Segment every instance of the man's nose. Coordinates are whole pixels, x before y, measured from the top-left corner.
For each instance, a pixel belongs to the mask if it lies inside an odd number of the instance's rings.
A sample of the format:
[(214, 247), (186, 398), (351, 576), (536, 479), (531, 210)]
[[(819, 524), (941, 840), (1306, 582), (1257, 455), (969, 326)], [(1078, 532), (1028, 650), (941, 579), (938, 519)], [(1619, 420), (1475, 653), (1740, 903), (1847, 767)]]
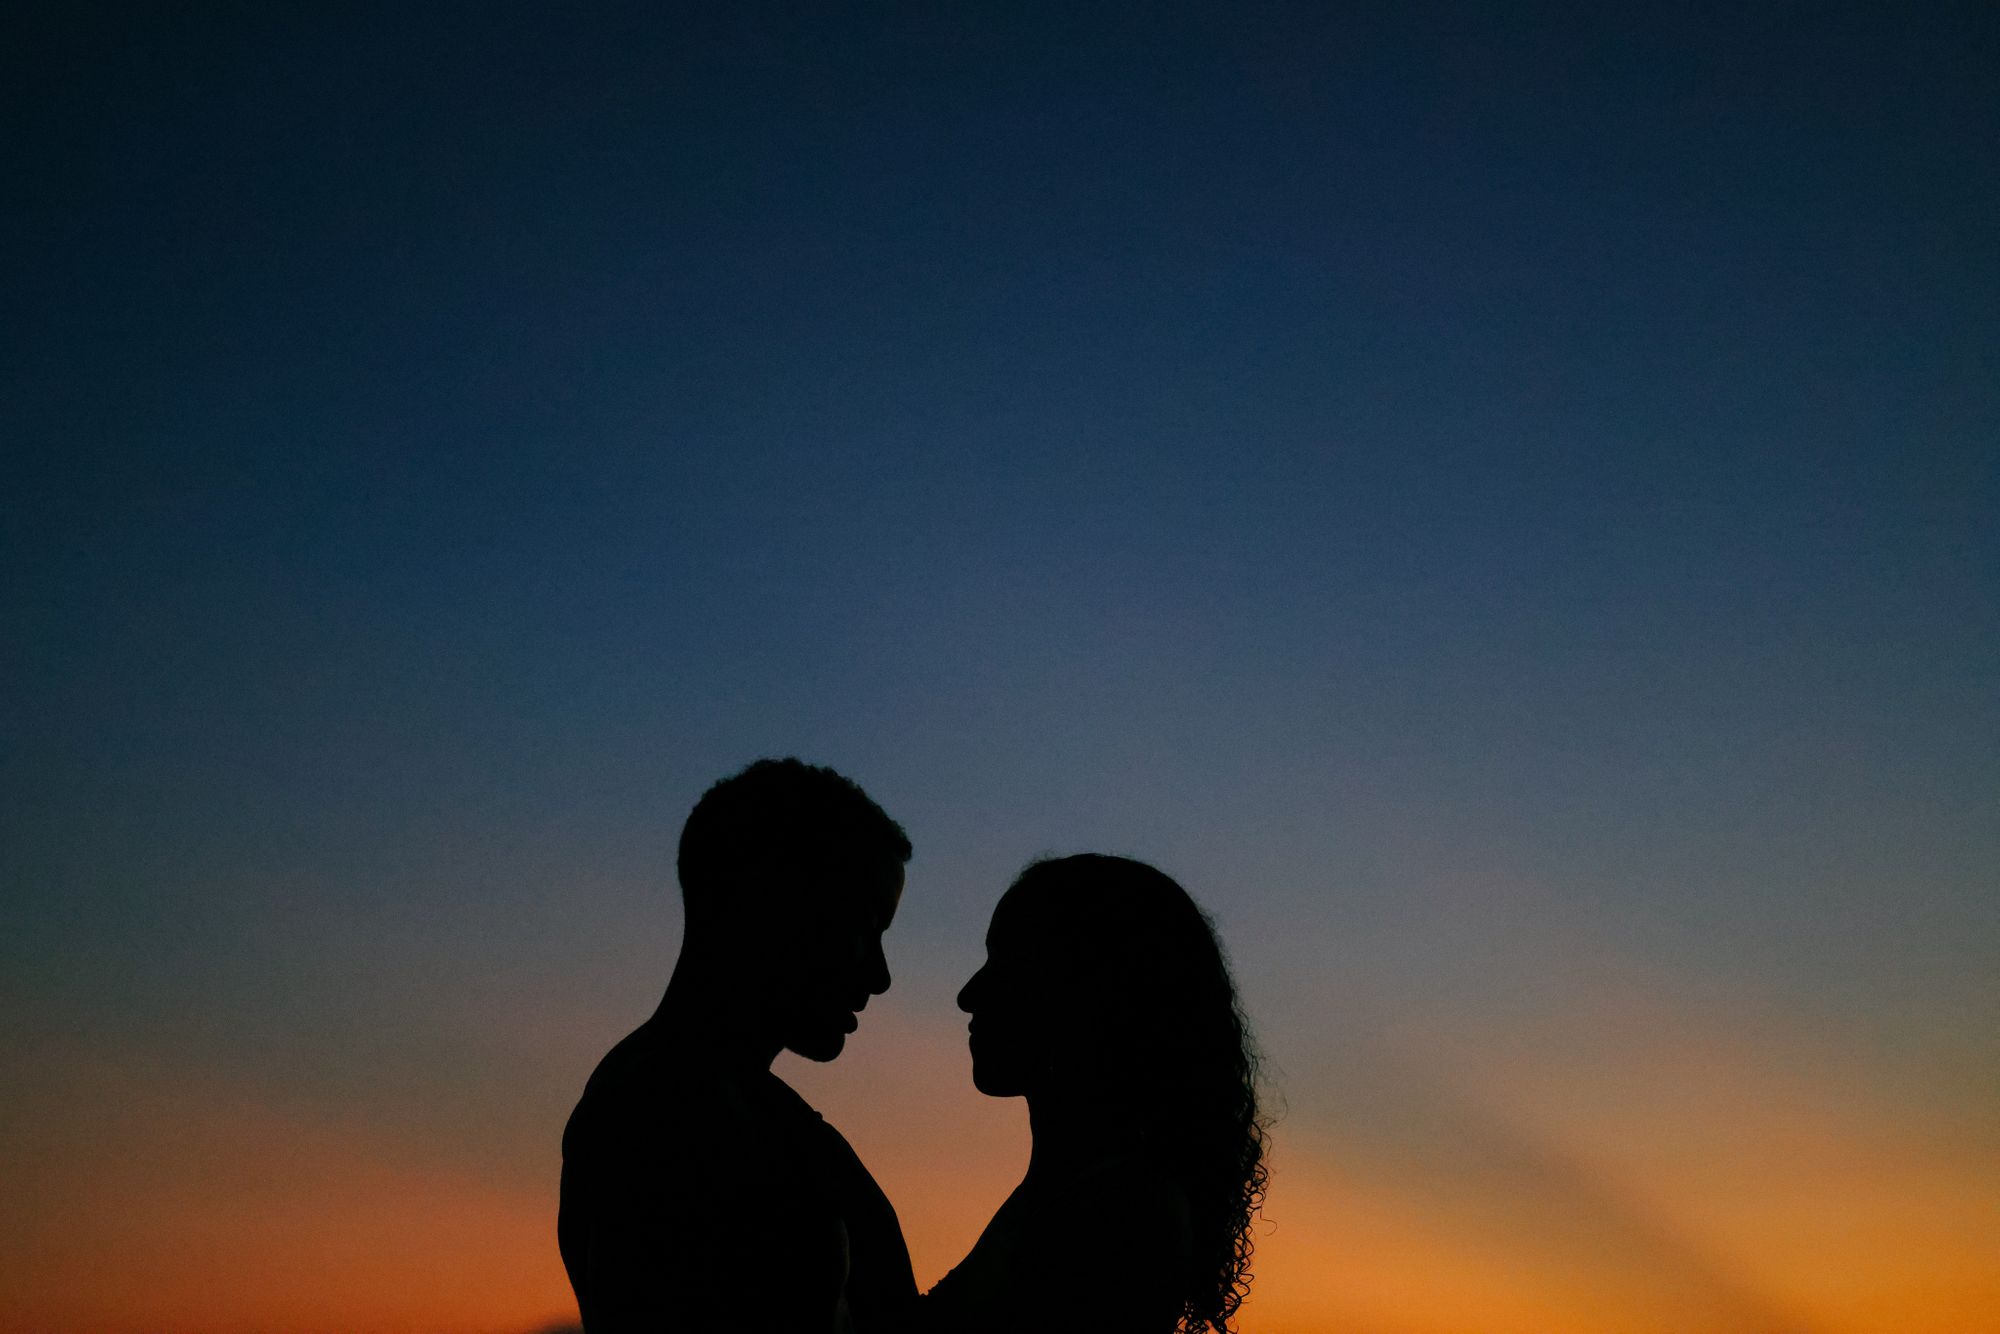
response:
[(886, 964), (886, 956), (879, 939), (872, 947), (867, 960), (868, 974), (867, 986), (870, 995), (881, 995), (889, 989), (892, 980)]

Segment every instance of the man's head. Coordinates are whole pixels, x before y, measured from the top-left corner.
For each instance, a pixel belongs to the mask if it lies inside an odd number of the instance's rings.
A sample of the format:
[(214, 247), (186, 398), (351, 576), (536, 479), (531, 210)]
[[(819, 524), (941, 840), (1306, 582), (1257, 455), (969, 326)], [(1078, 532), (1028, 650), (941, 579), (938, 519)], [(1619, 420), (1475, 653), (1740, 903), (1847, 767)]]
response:
[(911, 846), (905, 832), (860, 787), (831, 769), (788, 758), (760, 760), (709, 788), (691, 813), (681, 835), (677, 864), (687, 919), (685, 948), (723, 966), (741, 983), (740, 1002), (753, 1008), (756, 1024), (785, 1047), (816, 1061), (837, 1057), (861, 1007), (891, 983), (880, 943), (897, 907)]

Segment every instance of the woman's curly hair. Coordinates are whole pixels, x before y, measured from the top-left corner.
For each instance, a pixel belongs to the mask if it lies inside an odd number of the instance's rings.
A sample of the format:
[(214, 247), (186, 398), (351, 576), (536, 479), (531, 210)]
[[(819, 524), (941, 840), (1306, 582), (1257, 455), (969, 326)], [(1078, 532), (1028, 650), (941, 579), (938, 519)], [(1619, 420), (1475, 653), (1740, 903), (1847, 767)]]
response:
[(1085, 854), (1036, 862), (1020, 875), (1009, 895), (1039, 899), (1060, 913), (1064, 935), (1090, 954), (1085, 965), (1071, 972), (1091, 979), (1092, 1003), (1110, 1039), (1092, 1050), (1102, 1066), (1097, 1076), (1117, 1108), (1120, 1135), (1142, 1143), (1178, 1183), (1190, 1206), (1190, 1254), (1179, 1299), (1178, 1334), (1227, 1334), (1251, 1283), (1252, 1220), (1262, 1204), (1267, 1180), (1268, 1121), (1259, 1105), (1260, 1061), (1214, 923), (1177, 882), (1150, 865), (1123, 857)]

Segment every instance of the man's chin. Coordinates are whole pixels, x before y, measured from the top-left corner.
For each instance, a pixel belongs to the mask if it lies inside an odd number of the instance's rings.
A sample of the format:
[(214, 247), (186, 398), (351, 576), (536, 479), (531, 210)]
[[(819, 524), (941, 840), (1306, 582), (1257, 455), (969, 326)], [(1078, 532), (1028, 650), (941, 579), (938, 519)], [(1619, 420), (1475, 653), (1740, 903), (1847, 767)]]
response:
[(795, 1035), (787, 1041), (786, 1048), (799, 1056), (812, 1061), (824, 1063), (833, 1061), (843, 1052), (846, 1038), (845, 1033), (834, 1031), (824, 1031), (815, 1033)]
[(973, 1075), (974, 1088), (985, 1096), (1000, 1098), (1019, 1096), (1025, 1091), (1018, 1085), (1018, 1081), (1009, 1080), (1005, 1076), (982, 1070), (975, 1063)]

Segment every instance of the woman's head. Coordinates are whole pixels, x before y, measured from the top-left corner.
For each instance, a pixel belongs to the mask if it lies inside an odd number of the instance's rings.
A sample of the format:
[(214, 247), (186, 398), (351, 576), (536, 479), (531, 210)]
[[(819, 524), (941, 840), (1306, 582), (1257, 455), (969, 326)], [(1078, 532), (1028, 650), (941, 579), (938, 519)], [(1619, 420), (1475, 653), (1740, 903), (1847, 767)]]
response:
[(1228, 968), (1211, 922), (1180, 885), (1152, 866), (1126, 858), (1089, 854), (1037, 862), (1024, 871), (997, 905), (987, 937), (988, 961), (961, 990), (957, 1003), (969, 1014), (975, 1085), (990, 1095), (1058, 1101), (1101, 1120), (1108, 1140), (1141, 1144), (1177, 1179), (1193, 1211), (1196, 1268), (1189, 1281), (1184, 1330), (1222, 1329), (1239, 1302), (1247, 1276), (1249, 1217), (1262, 1195), (1264, 1134), (1257, 1103), (1255, 1058)]
[(987, 937), (988, 961), (962, 989), (958, 1005), (970, 1015), (976, 1085), (992, 1096), (1068, 1093), (1087, 1085), (1106, 1096), (1142, 1096), (1171, 1076), (1186, 1021), (1229, 1009), (1234, 995), (1212, 928), (1181, 886), (1151, 866), (1124, 858), (1088, 854), (1033, 863), (997, 905)]

